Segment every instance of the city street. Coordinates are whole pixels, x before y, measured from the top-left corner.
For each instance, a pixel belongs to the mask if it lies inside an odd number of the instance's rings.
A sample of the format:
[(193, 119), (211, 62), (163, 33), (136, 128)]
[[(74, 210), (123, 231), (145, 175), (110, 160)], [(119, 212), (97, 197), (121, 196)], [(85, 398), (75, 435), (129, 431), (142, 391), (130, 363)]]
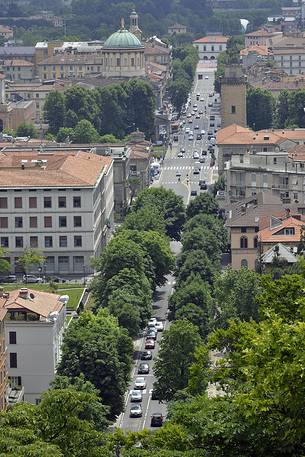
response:
[[(173, 190), (183, 198), (186, 205), (191, 197), (191, 191), (200, 193), (199, 181), (206, 181), (207, 185), (212, 184), (218, 178), (217, 167), (217, 162), (211, 165), (211, 155), (208, 149), (209, 143), (207, 134), (211, 131), (214, 137), (214, 126), (218, 128), (220, 121), (220, 103), (219, 96), (214, 94), (214, 74), (215, 68), (208, 67), (203, 63), (199, 63), (192, 93), (189, 99), (188, 107), (186, 113), (180, 120), (184, 122), (178, 133), (178, 141), (172, 141), (172, 148), (168, 149), (167, 153), (162, 165), (160, 175), (156, 177), (153, 186), (163, 186)], [(210, 115), (215, 115), (215, 120), (212, 121), (213, 128), (210, 124)], [(193, 131), (193, 139), (191, 139), (186, 129)], [(193, 155), (196, 150), (199, 155), (199, 159), (194, 159)], [(204, 131), (202, 139), (198, 140), (195, 138)], [(199, 174), (194, 174), (194, 168), (199, 168)], [(207, 151), (207, 155), (202, 156), (202, 150)], [(191, 114), (194, 108), (198, 108), (194, 115)], [(202, 74), (202, 79), (198, 79), (198, 74)], [(215, 154), (217, 159), (217, 149), (215, 146)], [(204, 157), (204, 163), (198, 161)], [(184, 150), (182, 157), (178, 157), (181, 153)], [(197, 101), (197, 94), (201, 94)], [(181, 173), (181, 177), (176, 175)], [(213, 104), (213, 106), (207, 106)]]

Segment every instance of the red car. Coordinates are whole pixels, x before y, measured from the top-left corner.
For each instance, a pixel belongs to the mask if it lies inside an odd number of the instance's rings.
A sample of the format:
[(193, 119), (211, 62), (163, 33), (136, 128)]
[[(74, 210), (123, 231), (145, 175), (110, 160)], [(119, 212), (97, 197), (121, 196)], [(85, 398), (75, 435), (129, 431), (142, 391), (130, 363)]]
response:
[(154, 349), (155, 347), (155, 341), (152, 339), (147, 339), (145, 342), (145, 349)]

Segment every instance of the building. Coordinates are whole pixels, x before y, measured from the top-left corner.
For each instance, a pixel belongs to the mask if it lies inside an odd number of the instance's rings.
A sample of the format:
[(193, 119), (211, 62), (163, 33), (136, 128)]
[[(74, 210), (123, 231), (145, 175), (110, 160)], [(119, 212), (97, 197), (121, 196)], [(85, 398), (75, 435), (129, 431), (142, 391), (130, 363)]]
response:
[(222, 35), (210, 35), (205, 37), (193, 41), (193, 45), (198, 49), (199, 59), (202, 60), (217, 60), (218, 55), (222, 52), (226, 50), (228, 38)]
[(33, 63), (26, 60), (16, 59), (14, 60), (7, 60), (3, 61), (2, 66), (2, 70), (5, 74), (5, 78), (11, 81), (28, 81), (33, 79), (35, 67)]
[(0, 411), (6, 410), (7, 404), (7, 390), (8, 386), (7, 367), (6, 361), (7, 359), (7, 353), (5, 339), (4, 318), (5, 320), (6, 310), (0, 308)]
[(21, 46), (3, 46), (1, 47), (0, 48), (0, 59), (1, 61), (8, 60), (26, 60), (35, 63), (35, 47)]
[(7, 40), (14, 37), (13, 29), (12, 28), (7, 26), (1, 25), (0, 26), (0, 37), (5, 38), (3, 39)]
[(247, 153), (251, 154), (271, 152), (287, 152), (299, 144), (304, 144), (305, 140), (305, 129), (288, 129), (278, 130), (272, 129), (266, 130), (254, 131), (249, 128), (243, 127), (239, 125), (233, 124), (221, 129), (217, 132), (216, 141), (218, 148), (218, 154), (219, 168), (220, 172), (224, 172), (225, 162), (229, 162), (233, 155), (240, 156), (240, 162), (242, 162), (243, 156)]
[(162, 65), (170, 66), (171, 62), (171, 51), (172, 51), (171, 47), (167, 45), (160, 40), (156, 37), (151, 37), (145, 44), (145, 49), (144, 54), (145, 60), (145, 64), (156, 63)]
[(105, 42), (103, 46), (103, 65), (102, 74), (107, 78), (117, 78), (125, 77), (123, 78), (144, 77), (145, 75), (145, 64), (144, 53), (145, 47), (138, 38), (124, 27), (124, 21), (122, 21), (120, 29), (109, 37)]
[(232, 124), (237, 124), (241, 126), (247, 126), (246, 99), (246, 78), (240, 65), (231, 65), (225, 67), (225, 73), (221, 81), (221, 114), (222, 128), (223, 128)]
[(174, 24), (168, 27), (168, 33), (169, 35), (180, 34), (186, 34), (187, 32), (187, 27), (184, 25), (177, 23)]
[[(259, 270), (259, 265), (260, 255), (267, 250), (270, 246), (266, 247), (266, 249), (261, 251), (260, 242), (260, 231), (271, 227), (274, 223), (278, 224), (278, 221), (287, 218), (287, 215), (294, 214), (304, 213), (304, 205), (299, 207), (282, 202), (279, 197), (273, 195), (267, 191), (244, 199), (234, 204), (230, 204), (226, 211), (226, 226), (229, 231), (229, 236), (231, 248), (231, 264), (233, 269), (239, 269), (242, 267), (246, 267), (252, 270)], [(274, 240), (273, 246), (278, 241)]]
[(9, 382), (11, 388), (24, 389), (24, 400), (36, 404), (40, 402), (41, 396), (49, 387), (55, 376), (57, 365), (60, 359), (61, 349), (65, 324), (67, 296), (60, 297), (59, 295), (23, 288), (2, 294), (0, 298), (0, 312), (6, 312), (5, 321), (5, 328)]
[(139, 27), (139, 17), (135, 10), (133, 10), (130, 15), (130, 23), (129, 32), (136, 36), (139, 40), (141, 42), (143, 37), (142, 35), (142, 31)]
[(280, 243), (291, 250), (293, 253), (297, 253), (305, 222), (303, 216), (298, 214), (293, 214), (291, 217), (288, 212), (285, 218), (273, 218), (268, 226), (262, 229), (258, 233), (258, 237), (260, 248), (260, 254), (264, 254), (276, 245)]
[(240, 58), (242, 66), (247, 69), (249, 67), (257, 63), (258, 62), (267, 61), (269, 58), (270, 53), (269, 52), (267, 46), (261, 45), (253, 45), (243, 49), (240, 52)]
[(91, 259), (101, 253), (109, 238), (113, 224), (113, 166), (111, 157), (101, 157), (93, 153), (79, 152), (42, 152), (32, 151), (16, 152), (12, 151), (0, 153), (0, 238), (1, 246), (8, 250), (8, 258), (14, 271), (19, 272), (18, 258), (26, 248), (37, 248), (43, 251), (45, 258), (45, 272), (49, 274), (67, 274), (80, 275), (91, 270)]
[(55, 54), (37, 64), (37, 73), (40, 79), (44, 81), (59, 79), (69, 79), (81, 78), (87, 75), (97, 74), (101, 73), (103, 60), (101, 56), (85, 56), (77, 54), (64, 53), (66, 54)]
[(262, 28), (258, 30), (245, 34), (245, 46), (246, 48), (254, 46), (265, 46), (269, 47), (275, 42), (281, 39), (283, 35), (283, 33), (279, 31), (275, 31)]
[(290, 266), (297, 262), (297, 256), (294, 252), (294, 248), (287, 247), (281, 243), (277, 243), (266, 251), (260, 256), (260, 262), (262, 267), (264, 271), (268, 272), (274, 266), (276, 262), (279, 264), (284, 264)]
[(137, 130), (137, 131), (130, 133), (130, 140), (129, 144), (131, 149), (130, 157), (129, 170), (129, 180), (131, 184), (135, 177), (137, 181), (136, 188), (134, 194), (138, 191), (142, 190), (148, 187), (150, 183), (150, 163), (151, 143), (145, 139), (145, 134)]
[(291, 34), (284, 37), (272, 45), (271, 48), (273, 60), (277, 67), (281, 69), (290, 75), (303, 74), (305, 71), (305, 38), (300, 34)]

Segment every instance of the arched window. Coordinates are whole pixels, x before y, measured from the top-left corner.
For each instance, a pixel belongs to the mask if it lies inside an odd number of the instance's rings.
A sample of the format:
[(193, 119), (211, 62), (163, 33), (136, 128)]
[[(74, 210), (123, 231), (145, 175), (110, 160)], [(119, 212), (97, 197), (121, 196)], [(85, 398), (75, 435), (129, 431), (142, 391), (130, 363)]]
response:
[(253, 243), (254, 241), (254, 248), (257, 248), (258, 246), (258, 237), (255, 237)]
[(241, 262), (241, 267), (244, 268), (248, 268), (248, 263), (247, 259), (242, 259)]
[(240, 248), (248, 248), (248, 238), (244, 236), (243, 235), (240, 239)]

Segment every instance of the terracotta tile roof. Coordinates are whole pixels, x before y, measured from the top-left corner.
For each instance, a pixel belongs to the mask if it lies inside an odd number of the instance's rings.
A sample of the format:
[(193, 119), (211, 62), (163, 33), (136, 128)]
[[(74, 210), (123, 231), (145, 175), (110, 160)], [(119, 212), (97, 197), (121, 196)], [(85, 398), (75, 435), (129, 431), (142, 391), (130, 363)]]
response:
[(244, 36), (249, 37), (270, 37), (277, 33), (275, 32), (270, 32), (263, 29), (258, 29), (258, 30), (251, 32), (248, 33)]
[[(58, 187), (75, 186), (94, 186), (102, 172), (110, 167), (112, 162), (112, 158), (84, 152), (80, 151), (73, 153), (58, 152), (50, 153), (28, 152), (4, 152), (0, 153), (0, 187), (39, 187), (54, 186)], [(46, 160), (47, 162), (40, 165), (31, 161), (34, 160)], [(23, 162), (25, 168), (20, 167), (23, 160), (28, 162)]]
[(34, 65), (32, 62), (20, 59), (13, 59), (11, 60), (4, 60), (3, 66), (12, 66), (29, 67), (34, 67)]
[(230, 145), (237, 144), (261, 144), (277, 144), (281, 143), (287, 139), (292, 141), (301, 140), (305, 139), (305, 129), (277, 130), (262, 130), (254, 132), (251, 129), (242, 127), (235, 124), (231, 124), (230, 126), (220, 129), (217, 133), (216, 139), (218, 144), (226, 144)]
[(303, 144), (302, 144), (295, 146), (295, 147), (288, 151), (288, 157), (293, 160), (295, 161), (299, 161), (304, 162), (305, 160), (305, 145)]
[(193, 43), (227, 43), (227, 42), (229, 38), (225, 36), (221, 35), (208, 35), (210, 36), (203, 37), (193, 41), (195, 42)]
[(250, 130), (249, 128), (243, 127), (237, 124), (232, 124), (230, 125), (219, 130), (218, 129), (217, 136), (217, 143), (221, 143), (228, 138), (236, 133), (249, 132)]
[(246, 56), (251, 52), (255, 53), (262, 56), (268, 56), (269, 52), (268, 53), (268, 48), (267, 46), (259, 45), (254, 45), (252, 46), (247, 47), (249, 48), (245, 48), (240, 51), (240, 55), (242, 56)]
[[(258, 232), (258, 238), (261, 242), (266, 243), (287, 243), (300, 242), (301, 228), (305, 223), (305, 221), (297, 219), (293, 217), (289, 217), (284, 220), (281, 224), (277, 226), (272, 228), (268, 227)], [(292, 235), (288, 235), (278, 234), (281, 230), (287, 228), (294, 228), (295, 233)]]
[(0, 309), (11, 310), (15, 309), (18, 310), (26, 309), (40, 315), (45, 318), (52, 312), (60, 311), (65, 304), (59, 301), (60, 296), (55, 294), (34, 290), (28, 289), (28, 293), (23, 299), (20, 295), (20, 290), (14, 290), (9, 292), (9, 298), (0, 297)]

